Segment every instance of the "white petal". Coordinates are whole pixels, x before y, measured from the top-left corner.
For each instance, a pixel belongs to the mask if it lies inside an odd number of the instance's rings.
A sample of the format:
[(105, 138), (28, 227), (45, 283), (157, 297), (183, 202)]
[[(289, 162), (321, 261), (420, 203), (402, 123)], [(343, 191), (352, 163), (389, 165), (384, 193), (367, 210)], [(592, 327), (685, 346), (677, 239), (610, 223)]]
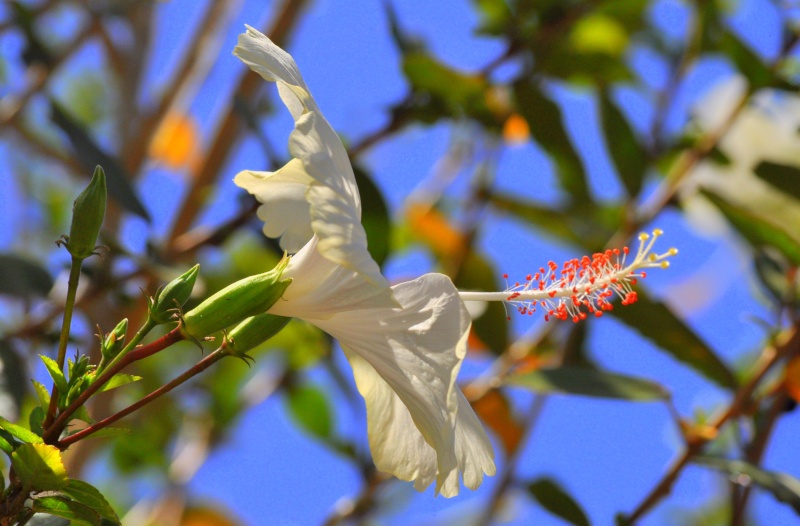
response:
[(263, 78), (277, 83), (282, 98), (295, 119), (295, 130), (290, 134), (289, 147), (291, 155), (302, 163), (302, 170), (314, 183), (310, 183), (305, 196), (309, 204), (313, 231), (319, 238), (319, 251), (332, 261), (360, 273), (380, 287), (388, 286), (377, 265), (366, 250), (366, 235), (361, 222), (361, 205), (354, 174), (347, 153), (338, 136), (317, 107), (292, 57), (255, 29), (248, 27), (247, 32), (241, 35), (234, 53)]
[(323, 256), (318, 249), (318, 239), (315, 235), (290, 261), (281, 277), (294, 280), (284, 293), (281, 299), (273, 305), (269, 312), (278, 315), (300, 318), (312, 322), (316, 319), (326, 319), (343, 310), (370, 309), (391, 307), (397, 305), (388, 286), (379, 287), (359, 273), (336, 264)]
[(241, 171), (234, 179), (235, 184), (251, 193), (263, 204), (258, 210), (258, 216), (264, 223), (263, 233), (270, 238), (280, 238), (280, 247), (292, 254), (297, 252), (314, 236), (310, 219), (310, 207), (305, 195), (311, 180), (305, 172), (299, 160), (292, 160), (276, 172)]
[[(491, 469), (491, 446), (483, 434), (474, 445), (458, 444), (461, 440), (476, 440), (476, 430), (483, 432), (477, 420), (468, 417), (471, 410), (467, 404), (464, 432), (457, 432), (457, 414), (461, 404), (455, 380), (466, 350), (470, 319), (451, 281), (444, 275), (428, 274), (416, 280), (393, 286), (393, 294), (401, 307), (346, 311), (337, 313), (324, 320), (306, 319), (338, 339), (356, 357), (354, 370), (358, 387), (367, 402), (372, 453), (378, 468), (406, 480), (415, 480), (415, 487), (423, 490), (435, 477), (438, 491), (448, 497), (458, 493), (459, 471), (465, 470), (469, 484), (476, 485), (481, 481), (475, 470)], [(426, 451), (423, 442), (432, 450)]]

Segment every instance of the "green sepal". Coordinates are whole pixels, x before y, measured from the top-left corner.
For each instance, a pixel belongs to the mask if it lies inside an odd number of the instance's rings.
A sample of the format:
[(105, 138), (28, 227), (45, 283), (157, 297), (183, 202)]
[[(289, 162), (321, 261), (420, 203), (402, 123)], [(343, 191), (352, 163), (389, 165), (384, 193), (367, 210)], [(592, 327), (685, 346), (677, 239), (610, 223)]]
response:
[(199, 263), (180, 276), (172, 281), (163, 288), (152, 298), (150, 298), (148, 307), (150, 319), (157, 324), (162, 324), (167, 323), (176, 319), (174, 315), (175, 310), (183, 306), (189, 298), (194, 287), (199, 270)]
[(183, 332), (190, 338), (200, 340), (250, 317), (265, 313), (282, 295), (292, 280), (279, 280), (288, 262), (288, 258), (283, 258), (273, 270), (246, 278), (232, 284), (213, 295), (183, 316)]
[(226, 345), (226, 351), (230, 354), (236, 356), (243, 356), (248, 351), (267, 341), (283, 329), (289, 322), (292, 318), (263, 313), (247, 319), (238, 325), (227, 334)]
[(128, 319), (125, 318), (110, 332), (103, 337), (101, 337), (101, 352), (103, 357), (107, 360), (112, 360), (124, 347), (128, 326)]

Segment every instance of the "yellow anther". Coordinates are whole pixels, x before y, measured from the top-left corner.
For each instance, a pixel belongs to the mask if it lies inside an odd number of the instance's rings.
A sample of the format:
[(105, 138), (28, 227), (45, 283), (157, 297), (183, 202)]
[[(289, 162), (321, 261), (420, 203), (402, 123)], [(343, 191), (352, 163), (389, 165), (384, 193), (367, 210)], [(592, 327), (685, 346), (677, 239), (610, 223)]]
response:
[(669, 261), (664, 261), (662, 262), (661, 263), (661, 268), (665, 269), (669, 267), (670, 265)]
[(638, 237), (640, 241), (645, 241), (649, 239), (649, 234), (643, 232), (641, 233), (640, 233)]
[(663, 234), (663, 230), (657, 228), (652, 231), (653, 235), (657, 237), (662, 235)]

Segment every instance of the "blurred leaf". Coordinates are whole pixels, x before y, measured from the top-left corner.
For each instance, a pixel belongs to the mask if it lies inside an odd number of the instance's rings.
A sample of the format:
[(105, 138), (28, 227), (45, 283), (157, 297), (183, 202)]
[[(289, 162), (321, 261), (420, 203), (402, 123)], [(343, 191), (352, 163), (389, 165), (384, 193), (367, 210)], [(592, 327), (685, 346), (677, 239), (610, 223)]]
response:
[(29, 430), (10, 422), (4, 418), (0, 417), (0, 428), (6, 431), (11, 435), (24, 443), (42, 444), (43, 442), (42, 438)]
[(446, 216), (436, 209), (425, 204), (413, 203), (407, 207), (406, 213), (408, 224), (414, 236), (423, 242), (435, 254), (440, 258), (451, 259), (462, 253), (466, 245), (466, 236), (451, 226)]
[(719, 36), (719, 48), (731, 61), (736, 67), (747, 79), (753, 91), (776, 84), (775, 75), (759, 57), (730, 30), (722, 30)]
[(45, 298), (53, 286), (53, 281), (49, 273), (36, 263), (25, 258), (12, 254), (0, 254), (0, 267), (3, 271), (0, 275), (0, 294), (13, 295), (28, 298), (36, 296)]
[(331, 410), (326, 395), (316, 387), (308, 386), (293, 386), (287, 390), (287, 400), (290, 413), (294, 419), (304, 430), (317, 437), (324, 439), (330, 436), (332, 429), (332, 423)]
[(85, 70), (73, 71), (68, 82), (65, 95), (65, 105), (70, 108), (70, 112), (81, 122), (87, 126), (93, 126), (105, 117), (105, 111), (108, 106), (105, 97), (109, 90), (110, 86), (98, 72), (103, 70)]
[(58, 490), (66, 486), (68, 480), (59, 449), (53, 446), (39, 443), (25, 443), (15, 449), (11, 456), (11, 462), (15, 472), (24, 488), (29, 490), (44, 491)]
[[(739, 207), (710, 192), (702, 191), (703, 195), (709, 199), (725, 216), (736, 229), (749, 243), (758, 248), (773, 247), (777, 249), (795, 265), (800, 265), (800, 243), (782, 227), (772, 222), (768, 222), (764, 217), (756, 215), (752, 210)], [(769, 214), (773, 211), (763, 210), (763, 214)], [(791, 228), (791, 224), (786, 226)]]
[(102, 521), (100, 515), (86, 505), (82, 504), (61, 496), (48, 496), (33, 500), (32, 510), (39, 513), (45, 513), (69, 520), (70, 526), (102, 526)]
[(573, 146), (565, 128), (560, 108), (543, 93), (538, 86), (526, 81), (521, 81), (514, 84), (514, 92), (519, 111), (527, 120), (531, 133), (536, 141), (550, 156), (557, 166), (557, 174), (563, 189), (570, 193), (571, 197), (578, 202), (589, 202), (590, 198), (586, 181), (586, 176), (581, 159)]
[(704, 465), (729, 474), (732, 481), (744, 485), (753, 483), (770, 492), (778, 500), (791, 506), (796, 513), (800, 515), (800, 480), (788, 474), (768, 471), (744, 461), (706, 456), (695, 456), (692, 461), (698, 464)]
[(31, 412), (29, 416), (29, 425), (31, 430), (35, 433), (39, 435), (43, 435), (43, 423), (45, 416), (45, 410), (40, 406), (36, 406)]
[(511, 406), (503, 393), (495, 389), (491, 389), (478, 399), (471, 403), (472, 407), (485, 425), (496, 434), (507, 456), (513, 453), (519, 445), (524, 435), (524, 428), (513, 414)]
[(541, 506), (554, 515), (573, 525), (580, 526), (590, 526), (590, 523), (585, 513), (577, 502), (553, 480), (548, 478), (541, 478), (536, 480), (528, 485), (528, 490), (531, 494)]
[(64, 493), (70, 497), (75, 501), (89, 507), (103, 519), (110, 521), (114, 524), (120, 524), (119, 518), (113, 509), (99, 490), (87, 483), (79, 480), (71, 479), (62, 491)]
[(638, 196), (648, 165), (647, 153), (640, 143), (628, 121), (612, 100), (606, 90), (600, 90), (600, 103), (602, 127), (605, 135), (607, 147), (620, 178), (630, 197)]
[(481, 19), (480, 25), (478, 31), (482, 33), (497, 35), (501, 35), (512, 20), (512, 14), (505, 0), (471, 0), (478, 12)]
[(52, 121), (66, 134), (75, 152), (76, 157), (81, 161), (87, 173), (92, 173), (97, 165), (102, 166), (106, 175), (109, 195), (124, 209), (143, 218), (149, 222), (150, 217), (137, 195), (132, 185), (132, 178), (122, 164), (101, 149), (89, 135), (85, 129), (63, 110), (54, 100), (50, 104)]
[(229, 510), (225, 510), (213, 508), (207, 505), (193, 506), (186, 509), (179, 526), (237, 526), (239, 523), (231, 518), (232, 512)]
[(793, 166), (784, 165), (767, 161), (763, 161), (754, 168), (754, 173), (762, 179), (780, 190), (800, 200), (800, 168)]
[(568, 241), (577, 245), (581, 245), (583, 241), (579, 233), (573, 227), (574, 219), (569, 214), (525, 200), (508, 194), (492, 193), (489, 197), (489, 202), (496, 208), (510, 213), (516, 216), (525, 223), (534, 225), (543, 231), (556, 237)]
[(795, 356), (790, 359), (785, 368), (784, 374), (783, 387), (786, 394), (792, 398), (796, 402), (800, 402), (800, 356)]
[(611, 17), (600, 13), (594, 13), (580, 19), (574, 26), (570, 36), (570, 40), (573, 50), (579, 54), (601, 54), (620, 58), (626, 50), (628, 43), (628, 36), (626, 30), (618, 21)]
[(391, 224), (388, 208), (381, 192), (367, 173), (354, 165), (354, 172), (362, 203), (362, 223), (366, 232), (369, 252), (372, 257), (379, 265), (383, 265), (390, 252)]
[(0, 389), (9, 395), (14, 404), (14, 412), (18, 414), (24, 398), (28, 390), (26, 379), (27, 375), (25, 362), (21, 356), (17, 353), (13, 347), (13, 342), (8, 340), (0, 340)]
[(614, 308), (611, 314), (681, 362), (689, 366), (710, 380), (725, 388), (734, 388), (738, 385), (734, 375), (705, 342), (663, 303), (650, 299), (643, 290), (637, 290), (638, 300), (631, 308)]
[(425, 106), (434, 110), (427, 117), (420, 115), (424, 122), (434, 122), (440, 118), (459, 118), (465, 116), (472, 118), (488, 126), (498, 126), (497, 120), (486, 104), (486, 95), (489, 85), (483, 76), (459, 72), (440, 62), (423, 51), (413, 51), (403, 55), (403, 71), (414, 92), (425, 94), (431, 99)]
[(130, 375), (131, 374), (118, 373), (111, 378), (98, 392), (103, 392), (108, 391), (126, 384), (138, 381), (142, 379), (142, 376)]
[[(475, 335), (497, 355), (502, 354), (508, 345), (508, 324), (506, 311), (504, 305), (500, 302), (489, 302), (485, 310), (477, 319), (473, 320), (472, 329)], [(493, 291), (501, 289), (494, 267), (482, 256), (474, 250), (470, 250), (462, 262), (458, 273), (453, 279), (454, 284), (461, 290), (484, 291)]]
[(63, 372), (59, 367), (56, 361), (45, 355), (38, 355), (44, 364), (51, 378), (55, 384), (61, 396), (66, 395), (69, 389), (67, 381)]
[[(120, 427), (106, 427), (89, 435), (83, 440), (103, 438), (123, 436), (124, 435), (130, 435), (132, 431), (128, 428)], [(77, 433), (80, 430), (76, 430)]]
[(661, 385), (648, 380), (580, 367), (562, 367), (551, 369), (541, 369), (517, 375), (509, 376), (506, 380), (506, 384), (525, 388), (540, 393), (556, 393), (635, 401), (649, 401), (669, 398), (669, 393)]
[(758, 250), (755, 255), (754, 262), (756, 273), (761, 283), (777, 305), (794, 305), (800, 295), (800, 283), (798, 283), (798, 275), (796, 267), (792, 266), (781, 254), (773, 250)]

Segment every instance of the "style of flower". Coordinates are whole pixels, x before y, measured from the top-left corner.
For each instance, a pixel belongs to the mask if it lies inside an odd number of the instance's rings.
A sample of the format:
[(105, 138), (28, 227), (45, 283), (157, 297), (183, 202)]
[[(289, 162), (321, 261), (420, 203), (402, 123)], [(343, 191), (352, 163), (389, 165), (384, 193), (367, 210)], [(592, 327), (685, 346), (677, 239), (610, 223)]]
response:
[(501, 292), (460, 292), (463, 301), (503, 301), (517, 308), (519, 314), (530, 315), (540, 309), (544, 311), (546, 321), (553, 319), (579, 321), (586, 319), (589, 314), (599, 318), (605, 312), (613, 309), (612, 299), (619, 296), (622, 305), (629, 305), (637, 301), (637, 294), (632, 288), (640, 278), (645, 278), (647, 268), (669, 268), (668, 258), (677, 254), (677, 249), (671, 248), (661, 255), (652, 252), (655, 242), (664, 232), (656, 228), (651, 235), (642, 232), (639, 236), (639, 247), (631, 262), (626, 262), (630, 252), (627, 246), (621, 249), (609, 249), (591, 256), (568, 260), (560, 267), (554, 262), (549, 262), (546, 268), (542, 266), (536, 273), (527, 275), (522, 283), (518, 282)]
[(275, 172), (242, 171), (234, 181), (263, 203), (257, 214), (265, 222), (264, 234), (279, 238), (283, 249), (293, 255), (282, 277), (294, 280), (269, 313), (303, 319), (337, 338), (352, 367), (357, 388), (366, 401), (369, 444), (377, 469), (413, 483), (420, 492), (435, 481), (436, 492), (449, 497), (459, 494), (459, 474), (468, 488), (475, 489), (481, 484), (484, 474), (495, 474), (494, 453), (484, 429), (455, 382), (464, 357), (471, 321), (457, 290), (446, 276), (432, 273), (391, 287), (367, 250), (366, 234), (361, 223), (361, 202), (349, 158), (337, 134), (321, 114), (292, 57), (250, 26), (240, 37), (233, 53), (267, 81), (276, 82), (281, 98), (296, 122), (288, 143), (292, 160)]

